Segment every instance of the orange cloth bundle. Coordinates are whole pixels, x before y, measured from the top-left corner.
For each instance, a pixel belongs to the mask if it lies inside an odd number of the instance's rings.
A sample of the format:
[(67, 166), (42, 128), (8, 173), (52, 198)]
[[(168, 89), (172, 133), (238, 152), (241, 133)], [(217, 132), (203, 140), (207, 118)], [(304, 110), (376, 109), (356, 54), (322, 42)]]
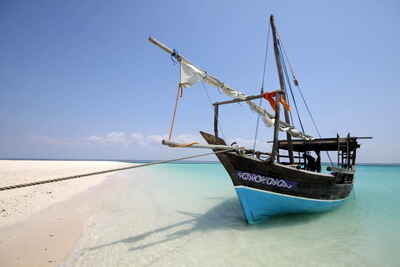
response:
[[(278, 91), (274, 91), (272, 92), (267, 92), (263, 94), (264, 99), (266, 99), (270, 104), (272, 108), (276, 111), (277, 105), (276, 107), (276, 102), (274, 98), (276, 96), (277, 92)], [(286, 110), (290, 111), (291, 109), (290, 107), (284, 98), (282, 94), (280, 97), (280, 102), (284, 107)]]

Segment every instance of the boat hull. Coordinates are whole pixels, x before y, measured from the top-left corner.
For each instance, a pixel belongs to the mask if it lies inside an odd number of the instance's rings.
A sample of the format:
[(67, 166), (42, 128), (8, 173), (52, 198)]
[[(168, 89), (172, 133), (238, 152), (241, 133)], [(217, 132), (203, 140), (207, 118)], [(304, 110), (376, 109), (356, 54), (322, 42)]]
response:
[[(249, 224), (253, 224), (261, 222), (273, 215), (296, 213), (322, 212), (327, 211), (338, 206), (344, 202), (350, 194), (353, 186), (352, 177), (320, 173), (302, 170), (287, 166), (278, 163), (251, 158), (236, 152), (225, 152), (216, 154), (218, 158), (229, 174), (241, 204), (244, 215)], [(224, 140), (203, 132), (200, 132), (209, 144), (225, 144)]]
[(295, 213), (311, 213), (328, 211), (342, 204), (347, 199), (329, 200), (321, 200), (298, 197), (266, 191), (244, 186), (236, 186), (235, 189), (239, 199), (245, 218), (249, 224), (256, 224), (262, 222), (275, 215)]

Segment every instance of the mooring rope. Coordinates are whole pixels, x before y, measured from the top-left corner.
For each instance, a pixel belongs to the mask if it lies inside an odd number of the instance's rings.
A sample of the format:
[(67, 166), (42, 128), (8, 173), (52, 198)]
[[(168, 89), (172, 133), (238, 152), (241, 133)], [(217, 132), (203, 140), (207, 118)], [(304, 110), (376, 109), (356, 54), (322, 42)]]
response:
[(46, 180), (42, 180), (34, 182), (19, 184), (1, 187), (0, 186), (0, 191), (10, 190), (20, 188), (33, 186), (37, 185), (57, 182), (74, 179), (81, 178), (89, 176), (102, 174), (119, 171), (136, 168), (166, 163), (182, 160), (205, 156), (215, 154), (232, 151), (234, 148), (228, 149), (212, 152), (200, 154), (179, 158), (167, 160), (152, 162), (131, 166), (101, 171), (94, 172), (66, 177), (56, 178)]

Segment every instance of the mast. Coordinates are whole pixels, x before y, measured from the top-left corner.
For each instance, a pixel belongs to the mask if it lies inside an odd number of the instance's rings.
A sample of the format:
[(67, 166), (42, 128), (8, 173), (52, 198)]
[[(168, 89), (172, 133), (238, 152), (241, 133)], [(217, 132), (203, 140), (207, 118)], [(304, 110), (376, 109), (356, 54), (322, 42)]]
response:
[[(280, 85), (280, 90), (284, 92), (282, 96), (286, 99), (286, 93), (285, 82), (283, 72), (278, 44), (276, 29), (273, 14), (270, 17), (270, 22), (272, 31), (275, 57), (278, 73)], [(278, 136), (279, 130), (279, 123), (275, 122), (274, 141), (273, 150), (273, 154), (276, 155), (279, 149), (278, 144), (279, 134)], [(288, 149), (290, 163), (294, 163), (293, 156), (293, 151), (291, 135), (287, 132), (287, 138), (289, 146)], [(276, 113), (275, 117), (276, 121), (279, 121), (280, 106), (280, 102), (279, 100), (282, 95), (278, 94), (276, 96), (276, 102), (277, 106)], [(284, 108), (285, 122), (290, 125), (290, 120), (288, 111)]]

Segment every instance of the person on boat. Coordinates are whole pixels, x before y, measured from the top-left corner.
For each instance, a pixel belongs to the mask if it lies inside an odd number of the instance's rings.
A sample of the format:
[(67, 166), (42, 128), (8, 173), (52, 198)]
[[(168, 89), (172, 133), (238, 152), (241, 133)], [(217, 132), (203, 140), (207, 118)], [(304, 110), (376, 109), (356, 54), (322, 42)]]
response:
[(314, 171), (316, 171), (317, 167), (316, 161), (315, 158), (310, 155), (311, 154), (306, 153), (305, 156), (306, 161), (305, 170)]
[(316, 164), (316, 170), (317, 172), (321, 172), (321, 162), (320, 151), (315, 151), (317, 155)]

